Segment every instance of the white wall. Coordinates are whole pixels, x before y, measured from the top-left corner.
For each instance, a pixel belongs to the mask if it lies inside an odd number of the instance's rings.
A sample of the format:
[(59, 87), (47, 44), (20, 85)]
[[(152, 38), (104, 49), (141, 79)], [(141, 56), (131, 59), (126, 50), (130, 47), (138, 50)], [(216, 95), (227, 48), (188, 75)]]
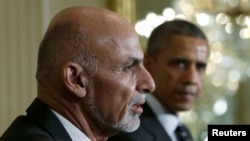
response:
[(37, 54), (38, 47), (43, 34), (52, 16), (65, 7), (76, 5), (87, 5), (101, 7), (105, 7), (106, 3), (105, 0), (0, 0), (0, 70), (0, 137), (3, 132), (10, 124), (14, 119), (14, 118), (20, 114), (25, 114), (25, 110), (32, 101), (36, 95), (36, 84), (35, 77)]

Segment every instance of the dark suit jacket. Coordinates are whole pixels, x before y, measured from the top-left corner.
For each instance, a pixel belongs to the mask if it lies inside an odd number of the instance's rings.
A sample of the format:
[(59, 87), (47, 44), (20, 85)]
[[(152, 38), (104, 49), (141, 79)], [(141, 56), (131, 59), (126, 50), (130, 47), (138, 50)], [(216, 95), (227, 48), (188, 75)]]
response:
[(60, 121), (58, 119), (49, 108), (49, 107), (42, 102), (38, 99), (35, 99), (28, 109), (26, 110), (27, 114), (26, 116), (20, 116), (16, 118), (10, 126), (4, 133), (1, 138), (0, 141), (72, 141), (66, 130), (64, 128)]
[(170, 137), (167, 134), (155, 115), (152, 110), (147, 103), (143, 105), (143, 109), (144, 111), (142, 115), (140, 116), (141, 122), (140, 126), (135, 132), (129, 133), (123, 133), (113, 136), (108, 139), (108, 141), (171, 141)]

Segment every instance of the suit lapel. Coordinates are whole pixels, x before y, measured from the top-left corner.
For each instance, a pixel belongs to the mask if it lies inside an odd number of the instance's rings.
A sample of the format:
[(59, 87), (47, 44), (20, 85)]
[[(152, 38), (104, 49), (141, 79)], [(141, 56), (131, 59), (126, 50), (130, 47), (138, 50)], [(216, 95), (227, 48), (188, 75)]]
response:
[(60, 121), (58, 119), (49, 108), (48, 106), (43, 103), (43, 102), (36, 98), (29, 108), (26, 110), (28, 116), (29, 116), (37, 122), (44, 128), (48, 131), (51, 136), (56, 140), (63, 141), (72, 141), (66, 130), (64, 128)]
[(170, 137), (168, 136), (166, 132), (163, 128), (159, 121), (158, 121), (156, 116), (153, 112), (152, 110), (146, 102), (143, 106), (144, 111), (142, 115), (141, 116), (141, 120), (142, 124), (140, 125), (142, 126), (154, 137), (154, 141), (162, 141), (164, 139), (166, 141), (171, 141)]

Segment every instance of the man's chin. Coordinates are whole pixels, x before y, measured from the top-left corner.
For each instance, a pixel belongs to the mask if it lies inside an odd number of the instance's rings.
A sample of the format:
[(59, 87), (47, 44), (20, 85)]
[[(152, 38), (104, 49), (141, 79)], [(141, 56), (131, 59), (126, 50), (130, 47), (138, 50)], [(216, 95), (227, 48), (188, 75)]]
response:
[(126, 120), (124, 119), (119, 123), (116, 125), (115, 124), (115, 128), (121, 131), (122, 132), (126, 132), (128, 133), (133, 132), (138, 129), (140, 124), (140, 120), (139, 117), (133, 117), (131, 118), (129, 119), (131, 120), (126, 119)]
[(137, 124), (137, 125), (133, 127), (128, 130), (124, 131), (125, 132), (131, 133), (132, 132), (136, 131), (139, 127), (140, 124)]

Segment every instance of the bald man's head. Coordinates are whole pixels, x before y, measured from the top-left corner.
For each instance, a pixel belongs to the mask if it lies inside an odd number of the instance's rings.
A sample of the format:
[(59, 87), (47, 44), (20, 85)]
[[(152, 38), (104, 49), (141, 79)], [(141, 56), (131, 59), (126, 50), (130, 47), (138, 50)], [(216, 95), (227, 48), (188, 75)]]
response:
[(118, 14), (107, 9), (91, 7), (78, 6), (68, 8), (61, 11), (56, 15), (54, 17), (50, 23), (48, 28), (42, 41), (39, 48), (38, 62), (37, 73), (37, 80), (39, 81), (45, 78), (48, 79), (54, 79), (59, 74), (60, 68), (64, 63), (69, 62), (74, 62), (79, 64), (89, 73), (93, 76), (95, 72), (98, 62), (95, 54), (91, 48), (100, 47), (107, 41), (111, 41), (113, 37), (126, 35), (128, 33), (134, 32), (133, 27), (122, 17)]
[(77, 7), (73, 7), (65, 9), (58, 13), (52, 20), (48, 28), (48, 32), (52, 29), (59, 24), (72, 23), (76, 24), (80, 27), (85, 29), (83, 32), (87, 35), (91, 36), (92, 41), (94, 39), (103, 38), (103, 35), (108, 36), (106, 35), (117, 33), (117, 31), (121, 30), (121, 27), (126, 29), (130, 31), (131, 29), (133, 30), (127, 20), (122, 17), (118, 14), (112, 11), (106, 9), (93, 7), (85, 7), (79, 6)]
[(135, 130), (139, 127), (140, 121), (139, 116), (142, 112), (140, 106), (144, 101), (144, 97), (142, 94), (151, 92), (155, 86), (152, 78), (143, 65), (143, 60), (144, 54), (140, 45), (139, 39), (132, 25), (117, 13), (102, 8), (84, 7), (71, 7), (60, 12), (53, 18), (40, 45), (38, 59), (37, 77), (38, 85), (38, 98), (65, 117), (81, 130), (92, 140), (105, 140), (110, 136), (122, 131), (131, 132)]

